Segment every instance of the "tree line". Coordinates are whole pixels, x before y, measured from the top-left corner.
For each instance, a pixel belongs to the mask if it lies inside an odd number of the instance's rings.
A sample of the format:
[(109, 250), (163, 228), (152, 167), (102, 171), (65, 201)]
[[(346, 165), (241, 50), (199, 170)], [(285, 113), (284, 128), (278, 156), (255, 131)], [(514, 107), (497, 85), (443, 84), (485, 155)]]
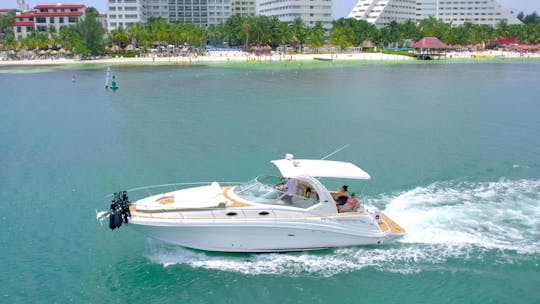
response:
[(14, 11), (0, 17), (0, 33), (2, 37), (0, 42), (6, 49), (25, 49), (32, 50), (62, 47), (77, 54), (86, 54), (99, 55), (104, 53), (107, 45), (117, 45), (123, 48), (130, 44), (144, 51), (160, 45), (186, 45), (203, 49), (207, 45), (237, 47), (247, 48), (251, 45), (267, 45), (274, 48), (280, 45), (290, 45), (301, 51), (303, 47), (318, 48), (328, 44), (344, 48), (361, 45), (366, 40), (379, 47), (402, 46), (411, 41), (416, 41), (424, 37), (436, 37), (449, 45), (475, 45), (488, 42), (500, 37), (515, 37), (518, 43), (533, 44), (540, 44), (540, 19), (536, 13), (528, 15), (521, 13), (517, 15), (524, 24), (510, 25), (504, 20), (494, 26), (467, 23), (457, 26), (432, 18), (424, 19), (418, 22), (410, 20), (402, 23), (392, 22), (387, 26), (379, 28), (365, 21), (351, 18), (341, 18), (332, 22), (332, 29), (328, 32), (319, 21), (310, 28), (298, 17), (292, 22), (283, 22), (274, 17), (263, 16), (251, 17), (230, 16), (224, 23), (206, 28), (198, 25), (181, 23), (166, 23), (162, 18), (150, 18), (146, 24), (139, 23), (123, 28), (121, 27), (108, 33), (97, 19), (98, 11), (91, 7), (86, 9), (86, 17), (75, 25), (70, 27), (64, 26), (57, 32), (53, 25), (44, 32), (33, 31), (25, 38), (16, 40), (11, 26), (14, 21)]

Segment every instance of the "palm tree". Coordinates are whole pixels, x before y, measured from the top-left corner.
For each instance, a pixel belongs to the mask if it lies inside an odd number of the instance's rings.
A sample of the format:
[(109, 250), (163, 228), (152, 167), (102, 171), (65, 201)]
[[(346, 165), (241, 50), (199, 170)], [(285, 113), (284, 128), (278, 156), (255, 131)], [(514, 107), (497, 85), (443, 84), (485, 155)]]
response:
[(147, 31), (145, 25), (144, 27), (141, 23), (137, 23), (133, 25), (130, 25), (127, 27), (127, 31), (130, 38), (131, 43), (138, 47), (148, 48), (148, 42), (147, 35), (148, 37)]
[(323, 46), (324, 45), (324, 41), (325, 29), (324, 29), (322, 21), (317, 21), (313, 27), (308, 30), (308, 45), (313, 48), (319, 48)]
[(250, 35), (253, 29), (252, 19), (248, 17), (244, 17), (241, 24), (240, 25), (240, 29), (239, 36), (243, 38), (244, 40), (244, 50), (248, 50)]
[(112, 31), (111, 34), (113, 43), (120, 46), (122, 49), (126, 47), (130, 40), (129, 36), (122, 26), (120, 26), (120, 27)]
[(149, 37), (154, 45), (155, 42), (159, 45), (163, 44), (166, 42), (168, 33), (167, 34), (168, 26), (162, 18), (160, 18), (150, 17), (147, 22), (148, 29), (149, 33)]
[(300, 17), (296, 17), (293, 21), (291, 25), (291, 29), (293, 37), (293, 41), (297, 47), (298, 50), (301, 54), (303, 45), (306, 41), (307, 37), (307, 28)]

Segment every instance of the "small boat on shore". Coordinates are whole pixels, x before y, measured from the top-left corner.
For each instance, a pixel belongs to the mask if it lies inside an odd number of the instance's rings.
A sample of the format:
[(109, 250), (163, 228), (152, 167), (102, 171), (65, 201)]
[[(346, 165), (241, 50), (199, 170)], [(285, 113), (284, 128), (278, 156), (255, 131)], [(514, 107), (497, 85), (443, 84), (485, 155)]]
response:
[[(392, 241), (406, 235), (405, 230), (383, 213), (375, 208), (362, 205), (347, 212), (339, 212), (334, 196), (321, 182), (319, 178), (330, 178), (364, 180), (370, 180), (370, 175), (352, 163), (326, 160), (294, 159), (291, 154), (287, 154), (285, 159), (271, 161), (280, 171), (281, 176), (261, 176), (243, 184), (232, 186), (223, 186), (217, 182), (191, 188), (161, 193), (140, 199), (131, 204), (127, 192), (123, 191), (116, 194), (110, 211), (98, 212), (96, 218), (101, 221), (108, 217), (111, 229), (119, 228), (123, 221), (148, 236), (168, 243), (201, 250), (224, 252), (279, 252), (313, 250), (336, 247), (380, 244)], [(291, 192), (290, 184), (294, 184), (295, 191)]]
[(329, 58), (316, 57), (312, 58), (315, 60), (322, 61), (333, 61), (333, 59)]

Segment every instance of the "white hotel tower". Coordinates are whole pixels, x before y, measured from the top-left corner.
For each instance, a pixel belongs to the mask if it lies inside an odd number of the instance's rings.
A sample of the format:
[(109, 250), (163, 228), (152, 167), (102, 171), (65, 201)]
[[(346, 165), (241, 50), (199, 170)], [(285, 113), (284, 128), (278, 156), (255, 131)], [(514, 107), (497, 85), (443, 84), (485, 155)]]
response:
[(277, 17), (280, 21), (287, 22), (292, 22), (295, 18), (300, 17), (306, 25), (313, 27), (317, 21), (322, 21), (324, 28), (329, 29), (331, 28), (333, 19), (332, 14), (332, 0), (259, 0), (259, 13), (260, 15)]
[(510, 24), (517, 24), (521, 23), (518, 19), (494, 0), (359, 0), (348, 16), (350, 18), (365, 20), (379, 27), (387, 26), (392, 21), (402, 22), (410, 19), (415, 20), (419, 20), (431, 17), (442, 20), (453, 25), (458, 25), (468, 22), (475, 24), (486, 24), (494, 26), (498, 24), (501, 20), (505, 20)]

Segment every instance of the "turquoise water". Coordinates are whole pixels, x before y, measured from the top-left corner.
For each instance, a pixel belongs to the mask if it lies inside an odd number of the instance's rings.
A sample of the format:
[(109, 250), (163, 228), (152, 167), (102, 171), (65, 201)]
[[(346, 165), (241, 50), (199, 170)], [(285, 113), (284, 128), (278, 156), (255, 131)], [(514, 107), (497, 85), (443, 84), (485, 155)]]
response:
[[(502, 62), (417, 64), (405, 63), (295, 64), (198, 66), (112, 66), (120, 87), (116, 93), (104, 90), (105, 67), (0, 68), (0, 256), (2, 260), (0, 303), (358, 303), (363, 302), (414, 303), (540, 303), (540, 62)], [(112, 232), (95, 221), (95, 211), (109, 207), (104, 196), (118, 190), (165, 183), (201, 181), (245, 181), (260, 174), (276, 173), (269, 162), (291, 152), (300, 158), (319, 158), (348, 143), (348, 147), (331, 158), (355, 162), (373, 176), (369, 184), (349, 182), (351, 190), (362, 193), (363, 200), (383, 210), (410, 232), (402, 241), (382, 246), (343, 248), (303, 253), (269, 254), (226, 254), (201, 252), (168, 245), (144, 237), (128, 227)], [(339, 182), (327, 181), (330, 188), (338, 188)]]

